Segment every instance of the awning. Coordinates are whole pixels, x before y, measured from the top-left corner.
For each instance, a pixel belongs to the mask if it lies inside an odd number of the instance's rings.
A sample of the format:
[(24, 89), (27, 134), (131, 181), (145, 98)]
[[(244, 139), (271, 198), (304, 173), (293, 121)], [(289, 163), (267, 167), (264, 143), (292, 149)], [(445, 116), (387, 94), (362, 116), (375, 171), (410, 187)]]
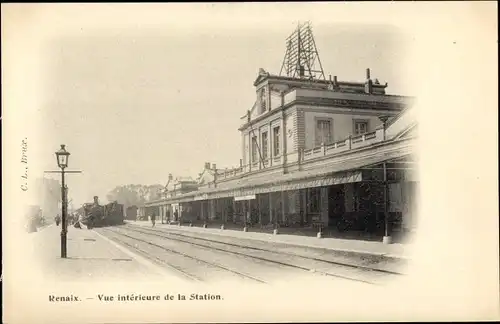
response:
[(323, 175), (316, 178), (311, 178), (299, 180), (291, 180), (281, 183), (280, 178), (276, 179), (276, 182), (272, 183), (267, 182), (259, 185), (250, 187), (250, 183), (245, 187), (221, 191), (203, 195), (207, 199), (215, 199), (231, 197), (235, 197), (235, 200), (250, 200), (252, 196), (265, 193), (287, 191), (326, 186), (345, 183), (358, 182), (362, 180), (362, 171), (355, 171), (346, 173), (330, 175)]
[[(390, 151), (392, 152), (377, 153), (361, 157), (353, 158), (330, 164), (310, 170), (299, 171), (287, 174), (281, 174), (270, 175), (264, 179), (261, 178), (257, 179), (249, 177), (242, 178), (225, 187), (220, 187), (225, 184), (220, 182), (219, 187), (201, 190), (183, 195), (167, 199), (162, 203), (166, 204), (232, 197), (242, 197), (265, 193), (287, 191), (349, 183), (360, 182), (363, 180), (362, 173), (362, 168), (406, 155), (399, 151)], [(237, 198), (241, 200), (246, 200), (248, 199)]]

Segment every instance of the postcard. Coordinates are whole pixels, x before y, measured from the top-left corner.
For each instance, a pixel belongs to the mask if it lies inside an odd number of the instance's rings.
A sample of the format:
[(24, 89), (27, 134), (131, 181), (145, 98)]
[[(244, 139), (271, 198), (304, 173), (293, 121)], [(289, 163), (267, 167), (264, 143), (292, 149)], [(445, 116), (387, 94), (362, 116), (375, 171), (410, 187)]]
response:
[(498, 250), (497, 23), (495, 2), (419, 2), (243, 3), (2, 4), (3, 281), (4, 323), (135, 323), (417, 321), (499, 320)]

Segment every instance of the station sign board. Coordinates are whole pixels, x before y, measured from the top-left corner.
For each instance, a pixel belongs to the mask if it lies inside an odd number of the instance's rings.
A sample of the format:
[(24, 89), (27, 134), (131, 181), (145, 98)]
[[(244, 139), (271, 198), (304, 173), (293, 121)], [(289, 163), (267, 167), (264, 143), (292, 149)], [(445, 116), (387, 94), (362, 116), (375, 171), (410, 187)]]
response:
[(252, 200), (256, 199), (256, 195), (255, 194), (253, 195), (239, 196), (234, 198), (235, 201)]

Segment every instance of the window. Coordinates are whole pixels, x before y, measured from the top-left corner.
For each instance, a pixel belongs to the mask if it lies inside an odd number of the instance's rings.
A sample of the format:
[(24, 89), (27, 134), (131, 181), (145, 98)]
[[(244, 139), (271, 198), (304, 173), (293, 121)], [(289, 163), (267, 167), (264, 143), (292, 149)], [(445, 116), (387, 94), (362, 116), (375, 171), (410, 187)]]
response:
[(364, 121), (355, 121), (354, 126), (354, 134), (355, 136), (363, 134), (367, 132), (368, 130), (368, 122)]
[(316, 141), (315, 145), (318, 146), (322, 144), (323, 143), (330, 143), (332, 139), (331, 120), (317, 120), (316, 127)]
[(261, 143), (262, 150), (262, 156), (263, 160), (266, 160), (268, 156), (268, 132), (264, 132), (261, 134), (261, 138), (262, 144)]
[(257, 137), (255, 136), (253, 137), (252, 138), (252, 150), (251, 154), (252, 158), (252, 162), (257, 162), (258, 158), (258, 152)]
[(262, 88), (259, 93), (259, 102), (261, 110), (261, 113), (264, 113), (266, 110), (266, 102), (267, 104), (266, 95), (266, 89), (264, 88)]
[(273, 129), (273, 154), (274, 156), (278, 156), (280, 153), (280, 127), (278, 126)]

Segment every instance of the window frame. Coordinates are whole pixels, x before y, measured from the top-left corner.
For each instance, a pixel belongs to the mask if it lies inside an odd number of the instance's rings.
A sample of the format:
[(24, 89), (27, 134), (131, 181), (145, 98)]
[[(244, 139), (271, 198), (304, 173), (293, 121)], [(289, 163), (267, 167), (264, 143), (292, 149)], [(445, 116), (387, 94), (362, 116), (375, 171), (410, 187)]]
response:
[(280, 156), (281, 152), (281, 126), (279, 125), (272, 127), (273, 133), (273, 146), (272, 148), (274, 157)]
[[(370, 122), (369, 124), (369, 119), (353, 119), (353, 129), (352, 134), (355, 136), (357, 136), (368, 133), (369, 132)], [(356, 126), (358, 123), (362, 123), (366, 124), (366, 131), (363, 133), (356, 133)]]
[[(262, 131), (260, 135), (262, 152), (262, 158), (264, 161), (268, 159), (268, 150), (269, 146), (268, 143), (269, 139), (269, 135), (267, 130), (263, 131)], [(265, 141), (264, 139), (265, 136)]]
[(251, 163), (255, 163), (259, 161), (258, 152), (258, 137), (256, 136), (251, 136)]
[(259, 89), (257, 93), (258, 95), (258, 97), (259, 111), (261, 115), (267, 111), (267, 91), (266, 87), (263, 87)]
[(329, 141), (325, 141), (324, 144), (329, 144), (333, 142), (334, 142), (334, 125), (333, 127), (334, 122), (333, 118), (327, 117), (319, 117), (315, 116), (314, 121), (314, 130), (315, 128), (314, 135), (314, 141), (315, 147), (319, 146), (322, 144), (317, 142), (319, 128), (318, 127), (318, 122), (328, 122), (330, 126), (330, 136)]

